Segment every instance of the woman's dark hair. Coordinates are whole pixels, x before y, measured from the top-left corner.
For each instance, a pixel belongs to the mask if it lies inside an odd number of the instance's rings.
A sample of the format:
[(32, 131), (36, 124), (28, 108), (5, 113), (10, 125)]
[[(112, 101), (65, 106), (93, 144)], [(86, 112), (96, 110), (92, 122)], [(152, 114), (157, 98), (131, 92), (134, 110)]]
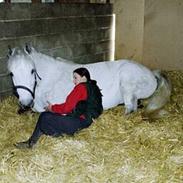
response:
[(78, 74), (82, 77), (85, 76), (88, 82), (89, 81), (91, 80), (89, 71), (85, 68), (83, 67), (80, 68), (78, 68), (73, 71), (73, 73), (77, 73)]
[(72, 72), (75, 73), (79, 74), (81, 77), (85, 76), (87, 80), (87, 82), (89, 82), (94, 84), (98, 83), (96, 81), (91, 79), (89, 71), (85, 68), (83, 67), (81, 67), (76, 69)]

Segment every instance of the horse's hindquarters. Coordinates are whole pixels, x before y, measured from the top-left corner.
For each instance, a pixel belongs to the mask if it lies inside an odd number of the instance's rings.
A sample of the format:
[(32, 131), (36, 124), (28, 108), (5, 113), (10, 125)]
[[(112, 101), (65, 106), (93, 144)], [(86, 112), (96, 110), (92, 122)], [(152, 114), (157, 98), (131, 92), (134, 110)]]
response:
[(129, 95), (133, 95), (134, 96), (138, 99), (142, 99), (150, 97), (153, 94), (157, 87), (157, 81), (155, 77), (151, 71), (145, 67), (141, 65), (134, 63), (129, 62), (121, 68), (120, 76), (121, 84), (120, 82), (121, 86), (122, 93)]

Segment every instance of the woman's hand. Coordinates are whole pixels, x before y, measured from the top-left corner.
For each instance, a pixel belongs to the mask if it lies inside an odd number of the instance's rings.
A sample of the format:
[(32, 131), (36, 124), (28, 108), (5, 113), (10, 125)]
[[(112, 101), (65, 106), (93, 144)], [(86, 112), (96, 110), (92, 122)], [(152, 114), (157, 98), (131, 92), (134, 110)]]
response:
[(52, 112), (52, 104), (51, 103), (47, 101), (48, 105), (49, 106), (44, 107), (45, 111), (49, 111)]

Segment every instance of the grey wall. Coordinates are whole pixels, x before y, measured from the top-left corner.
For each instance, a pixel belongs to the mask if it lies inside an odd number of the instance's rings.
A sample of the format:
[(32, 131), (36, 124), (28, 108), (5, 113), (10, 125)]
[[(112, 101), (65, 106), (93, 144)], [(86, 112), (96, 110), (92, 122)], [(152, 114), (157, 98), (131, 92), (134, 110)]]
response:
[(7, 56), (6, 58), (8, 45), (12, 47), (23, 46), (26, 42), (31, 44), (39, 51), (55, 57), (61, 57), (72, 60), (78, 63), (86, 63), (102, 61), (111, 59), (110, 54), (112, 50), (111, 46), (113, 40), (111, 39), (112, 29), (111, 25), (113, 20), (112, 13), (112, 4), (71, 4), (73, 3), (65, 4), (39, 4), (0, 4), (0, 100), (5, 96), (11, 94), (11, 81), (7, 72), (6, 66)]

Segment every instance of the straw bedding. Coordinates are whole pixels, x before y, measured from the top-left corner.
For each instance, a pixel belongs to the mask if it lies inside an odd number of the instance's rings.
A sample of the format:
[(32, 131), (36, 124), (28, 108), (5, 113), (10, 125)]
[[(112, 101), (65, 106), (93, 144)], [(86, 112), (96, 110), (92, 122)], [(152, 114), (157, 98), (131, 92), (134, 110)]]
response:
[(119, 106), (106, 111), (87, 129), (81, 131), (73, 136), (66, 136), (57, 138), (53, 138), (48, 136), (42, 136), (36, 147), (31, 150), (18, 150), (12, 145), (18, 141), (27, 140), (32, 132), (39, 114), (28, 113), (20, 116), (16, 113), (17, 109), (17, 100), (13, 97), (9, 97), (1, 103), (0, 110), (0, 182), (5, 183), (78, 183), (124, 183), (151, 183), (155, 182), (164, 183), (183, 182), (183, 89), (183, 72), (171, 71), (167, 73), (172, 82), (173, 90), (171, 100), (165, 108), (166, 112), (163, 118), (152, 121), (143, 121), (141, 115), (144, 109), (139, 109), (137, 113), (130, 114), (129, 116), (124, 116), (124, 106)]

